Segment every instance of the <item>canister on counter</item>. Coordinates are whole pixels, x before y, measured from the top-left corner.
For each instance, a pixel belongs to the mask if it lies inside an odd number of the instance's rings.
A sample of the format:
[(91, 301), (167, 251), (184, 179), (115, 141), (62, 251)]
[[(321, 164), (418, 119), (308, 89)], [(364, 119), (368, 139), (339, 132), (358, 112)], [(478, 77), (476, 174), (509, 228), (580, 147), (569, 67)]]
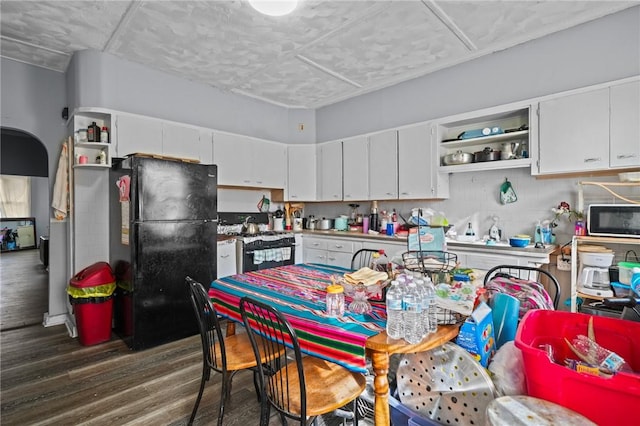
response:
[(335, 284), (326, 287), (326, 312), (327, 316), (332, 317), (338, 318), (343, 316), (345, 308), (344, 288), (341, 285)]

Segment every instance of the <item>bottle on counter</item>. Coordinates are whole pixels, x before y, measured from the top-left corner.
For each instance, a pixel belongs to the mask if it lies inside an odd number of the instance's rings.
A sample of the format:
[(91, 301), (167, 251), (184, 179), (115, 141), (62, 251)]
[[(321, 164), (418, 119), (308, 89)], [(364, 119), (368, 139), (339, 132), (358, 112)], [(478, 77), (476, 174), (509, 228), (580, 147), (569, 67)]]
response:
[(369, 223), (369, 229), (373, 231), (377, 231), (379, 230), (378, 219), (378, 210), (377, 201), (373, 201), (371, 211)]
[(395, 339), (399, 339), (404, 337), (403, 306), (403, 292), (400, 287), (399, 282), (395, 280), (391, 282), (391, 286), (386, 295), (386, 307), (387, 315), (386, 332), (389, 337)]
[(465, 233), (466, 236), (475, 236), (475, 233), (472, 227), (472, 224), (470, 223), (468, 223), (468, 226)]
[(92, 122), (92, 124), (88, 126), (87, 131), (87, 141), (90, 142), (100, 142), (100, 127), (95, 123), (97, 122)]
[(108, 128), (105, 126), (103, 126), (101, 130), (100, 137), (100, 141), (104, 143), (109, 143), (109, 135)]
[(404, 326), (404, 338), (408, 343), (413, 344), (419, 343), (423, 339), (422, 328), (422, 298), (420, 293), (418, 292), (416, 283), (415, 281), (408, 284), (407, 290), (404, 294), (402, 299), (404, 308), (403, 312)]

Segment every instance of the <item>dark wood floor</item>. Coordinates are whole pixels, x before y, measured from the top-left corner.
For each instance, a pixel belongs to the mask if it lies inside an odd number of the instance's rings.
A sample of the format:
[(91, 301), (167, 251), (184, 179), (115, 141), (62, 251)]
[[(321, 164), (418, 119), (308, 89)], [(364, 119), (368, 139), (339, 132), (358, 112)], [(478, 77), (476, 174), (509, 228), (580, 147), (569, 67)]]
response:
[(24, 326), (42, 323), (44, 313), (48, 311), (48, 273), (39, 258), (39, 253), (37, 249), (11, 252), (0, 253), (0, 330), (6, 330)]
[[(187, 423), (198, 390), (201, 371), (201, 352), (199, 336), (195, 336), (140, 352), (132, 352), (114, 334), (109, 342), (91, 346), (81, 346), (77, 339), (70, 338), (64, 325), (46, 328), (41, 325), (43, 313), (39, 311), (37, 325), (10, 327), (0, 333), (0, 424), (8, 425), (182, 425)], [(241, 372), (235, 375), (230, 403), (226, 408), (224, 425), (254, 426), (258, 424), (259, 410), (251, 373)], [(10, 316), (23, 317), (23, 323), (31, 322), (22, 313), (31, 301), (30, 292), (12, 291), (17, 286), (4, 286), (5, 269), (2, 263), (2, 317), (4, 326), (5, 312), (13, 312)], [(220, 390), (220, 377), (215, 375), (207, 385), (195, 424), (215, 424)], [(327, 416), (319, 420), (319, 425), (336, 425), (342, 423), (336, 417)], [(33, 282), (33, 275), (39, 275), (39, 271), (31, 269), (31, 279), (28, 266), (23, 284)], [(271, 425), (280, 425), (279, 419), (272, 416)]]

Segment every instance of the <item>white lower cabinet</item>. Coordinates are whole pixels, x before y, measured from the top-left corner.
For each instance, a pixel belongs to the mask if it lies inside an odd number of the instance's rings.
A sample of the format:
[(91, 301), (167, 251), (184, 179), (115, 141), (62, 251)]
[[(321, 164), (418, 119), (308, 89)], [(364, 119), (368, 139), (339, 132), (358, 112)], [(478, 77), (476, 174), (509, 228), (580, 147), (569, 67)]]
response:
[(217, 278), (220, 278), (236, 274), (236, 240), (228, 240), (226, 241), (221, 241), (217, 243)]
[(303, 236), (304, 260), (307, 263), (322, 263), (335, 266), (350, 268), (352, 258), (354, 253), (362, 247), (362, 243), (353, 239), (328, 237)]
[(459, 265), (463, 268), (470, 268), (483, 271), (487, 271), (492, 268), (499, 265), (510, 265), (538, 267), (549, 262), (549, 255), (545, 254), (537, 256), (520, 255), (496, 253), (482, 253), (480, 249), (465, 250), (453, 247), (448, 249), (449, 252), (456, 254)]

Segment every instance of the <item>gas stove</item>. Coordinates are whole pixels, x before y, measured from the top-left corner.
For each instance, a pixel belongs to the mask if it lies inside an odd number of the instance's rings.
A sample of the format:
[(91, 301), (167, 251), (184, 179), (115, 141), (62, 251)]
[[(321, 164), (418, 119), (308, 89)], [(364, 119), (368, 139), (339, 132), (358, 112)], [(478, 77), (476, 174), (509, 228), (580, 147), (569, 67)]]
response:
[[(283, 232), (268, 230), (269, 219), (267, 213), (219, 213), (218, 235), (234, 236), (236, 240), (236, 249), (237, 271), (242, 273), (252, 271), (286, 265), (294, 264), (295, 246), (295, 235), (291, 232)], [(250, 221), (259, 225), (260, 233), (248, 234), (242, 232), (243, 224), (248, 216)]]

